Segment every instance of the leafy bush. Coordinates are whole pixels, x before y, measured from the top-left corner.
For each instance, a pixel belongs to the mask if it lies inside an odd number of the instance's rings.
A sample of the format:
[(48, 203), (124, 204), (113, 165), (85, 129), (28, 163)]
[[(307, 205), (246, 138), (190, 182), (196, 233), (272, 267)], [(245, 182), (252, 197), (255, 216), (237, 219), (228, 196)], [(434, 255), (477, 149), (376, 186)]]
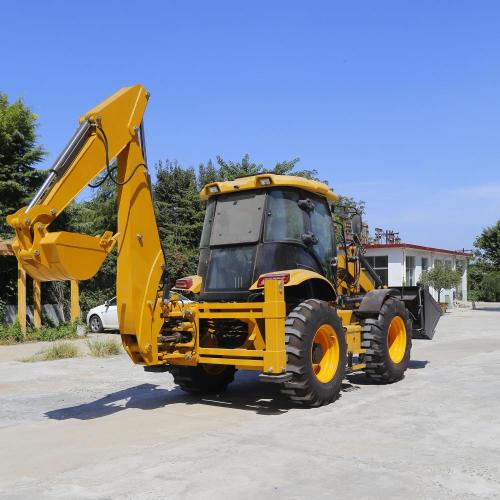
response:
[(469, 292), (469, 297), (471, 300), (484, 301), (500, 301), (500, 219), (495, 225), (484, 229), (474, 242), (475, 249), (473, 262), (468, 266)]
[(476, 285), (475, 289), (471, 291), (469, 295), (471, 300), (491, 302), (500, 302), (500, 271), (484, 274)]
[(34, 331), (37, 336), (37, 340), (44, 341), (53, 341), (63, 339), (77, 338), (76, 329), (76, 324), (65, 324), (58, 327), (51, 327), (43, 326), (39, 329)]
[(26, 342), (43, 341), (52, 341), (66, 339), (77, 338), (76, 329), (76, 324), (67, 324), (56, 327), (43, 326), (39, 329), (31, 328), (27, 329), (26, 335), (22, 335), (19, 323), (17, 322), (11, 325), (6, 325), (0, 324), (0, 344), (10, 344)]
[(24, 338), (21, 332), (20, 326), (18, 322), (10, 325), (0, 324), (0, 344), (11, 344), (19, 342), (23, 342)]
[(95, 357), (107, 357), (121, 354), (122, 350), (121, 345), (117, 343), (112, 339), (108, 339), (104, 340), (97, 339), (86, 341), (91, 355)]

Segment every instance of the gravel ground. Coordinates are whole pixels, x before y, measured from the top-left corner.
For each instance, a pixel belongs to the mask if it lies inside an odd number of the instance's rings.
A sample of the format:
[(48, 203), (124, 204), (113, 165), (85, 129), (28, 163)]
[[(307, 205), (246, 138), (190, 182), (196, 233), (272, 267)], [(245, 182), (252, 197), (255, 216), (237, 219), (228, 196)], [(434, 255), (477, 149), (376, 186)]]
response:
[(187, 396), (174, 385), (170, 374), (147, 374), (124, 355), (105, 359), (87, 357), (38, 363), (22, 363), (17, 360), (35, 353), (40, 346), (0, 346), (0, 498), (86, 498), (90, 499), (231, 498), (254, 499), (257, 495), (274, 498), (500, 498), (500, 305), (478, 305), (481, 309), (450, 312), (441, 319), (434, 341), (414, 341), (411, 365), (403, 382), (384, 386), (374, 385), (360, 373), (346, 380), (341, 398), (332, 405), (314, 409), (296, 409), (280, 397), (275, 386), (258, 382), (255, 374), (239, 372), (236, 381), (224, 395), (209, 400)]

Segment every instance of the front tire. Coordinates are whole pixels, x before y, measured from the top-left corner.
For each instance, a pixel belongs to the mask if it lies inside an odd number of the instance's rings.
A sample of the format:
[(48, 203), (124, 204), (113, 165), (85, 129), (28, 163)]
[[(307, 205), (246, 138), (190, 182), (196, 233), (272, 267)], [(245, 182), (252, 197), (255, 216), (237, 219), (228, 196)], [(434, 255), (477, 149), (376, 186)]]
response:
[(287, 355), (287, 372), (292, 373), (292, 379), (282, 385), (281, 392), (295, 403), (310, 407), (325, 405), (337, 399), (340, 392), (345, 373), (346, 363), (346, 342), (342, 324), (336, 312), (327, 302), (315, 299), (311, 299), (303, 302), (292, 311), (285, 322), (286, 347)]
[(384, 303), (377, 318), (369, 318), (364, 320), (362, 324), (362, 347), (366, 349), (364, 359), (366, 364), (365, 373), (373, 380), (382, 383), (391, 383), (402, 379), (409, 364), (412, 343), (411, 336), (411, 321), (403, 302), (395, 298), (388, 298)]
[(199, 364), (195, 366), (172, 366), (171, 371), (174, 378), (174, 382), (185, 392), (197, 394), (218, 394), (225, 391), (230, 383), (234, 380), (235, 370), (235, 366), (203, 364)]
[(102, 333), (103, 331), (103, 327), (101, 319), (96, 315), (92, 315), (89, 320), (89, 327), (92, 333)]

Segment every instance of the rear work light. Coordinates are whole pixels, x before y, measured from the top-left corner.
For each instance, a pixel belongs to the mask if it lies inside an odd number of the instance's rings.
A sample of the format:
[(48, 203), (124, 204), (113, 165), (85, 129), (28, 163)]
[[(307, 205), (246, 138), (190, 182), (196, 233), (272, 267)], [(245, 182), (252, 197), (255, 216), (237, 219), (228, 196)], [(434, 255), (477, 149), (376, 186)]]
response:
[(259, 184), (262, 186), (270, 185), (271, 183), (271, 178), (267, 177), (263, 177), (258, 179)]
[(257, 287), (263, 287), (266, 280), (283, 280), (283, 283), (286, 284), (290, 281), (290, 274), (286, 273), (281, 273), (283, 274), (269, 274), (260, 276), (257, 283)]
[(190, 289), (193, 285), (193, 279), (190, 277), (185, 278), (177, 279), (175, 283), (175, 287), (173, 288), (184, 289), (182, 290)]

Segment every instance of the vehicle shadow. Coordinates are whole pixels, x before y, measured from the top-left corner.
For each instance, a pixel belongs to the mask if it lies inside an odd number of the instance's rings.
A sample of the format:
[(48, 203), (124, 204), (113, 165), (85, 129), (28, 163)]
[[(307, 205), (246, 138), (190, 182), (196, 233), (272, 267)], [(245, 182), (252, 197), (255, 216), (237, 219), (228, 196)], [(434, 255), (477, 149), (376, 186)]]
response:
[(430, 362), (431, 361), (425, 360), (410, 360), (408, 367), (410, 369), (422, 369), (426, 367)]
[(263, 383), (258, 380), (257, 374), (241, 372), (227, 391), (221, 394), (207, 396), (187, 394), (177, 387), (167, 389), (154, 384), (146, 383), (111, 393), (99, 399), (78, 405), (55, 409), (44, 413), (47, 418), (55, 420), (65, 420), (69, 419), (88, 420), (104, 417), (125, 410), (135, 408), (145, 410), (151, 410), (174, 404), (198, 405), (198, 404), (247, 410), (262, 415), (282, 415), (292, 408), (301, 408), (294, 405), (279, 393), (279, 388), (276, 384)]
[[(371, 379), (363, 372), (356, 372), (345, 375), (347, 382), (343, 386), (343, 391), (347, 392), (359, 389), (359, 386), (366, 385), (380, 385), (380, 383)], [(408, 367), (408, 369), (422, 369), (426, 367), (431, 361), (425, 360), (410, 360)]]
[[(171, 404), (205, 405), (251, 411), (261, 415), (282, 415), (292, 409), (304, 409), (304, 407), (295, 405), (279, 392), (278, 384), (263, 383), (259, 381), (257, 373), (249, 372), (239, 372), (234, 382), (225, 393), (214, 395), (189, 395), (177, 387), (167, 389), (155, 384), (147, 383), (141, 384), (108, 394), (99, 399), (78, 405), (55, 409), (44, 413), (47, 418), (55, 420), (65, 420), (69, 419), (88, 420), (104, 417), (128, 409), (154, 410)], [(362, 372), (347, 374), (342, 386), (341, 394), (359, 390), (364, 385), (378, 385)], [(412, 360), (409, 365), (409, 369), (421, 369), (428, 365), (429, 361)]]

